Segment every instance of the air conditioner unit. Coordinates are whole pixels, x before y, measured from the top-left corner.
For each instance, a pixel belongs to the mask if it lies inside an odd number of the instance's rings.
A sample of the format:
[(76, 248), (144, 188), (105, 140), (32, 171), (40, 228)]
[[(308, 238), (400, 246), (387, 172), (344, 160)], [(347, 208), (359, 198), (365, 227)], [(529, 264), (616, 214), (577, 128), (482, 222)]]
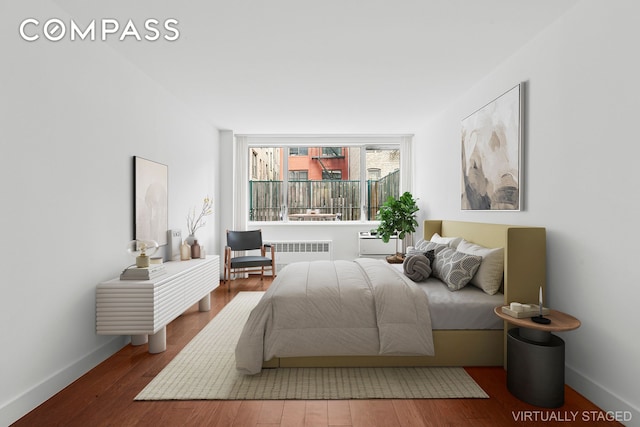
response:
[(369, 232), (359, 232), (359, 257), (377, 257), (396, 254), (396, 244), (397, 236), (392, 236), (387, 244), (377, 235), (373, 235)]

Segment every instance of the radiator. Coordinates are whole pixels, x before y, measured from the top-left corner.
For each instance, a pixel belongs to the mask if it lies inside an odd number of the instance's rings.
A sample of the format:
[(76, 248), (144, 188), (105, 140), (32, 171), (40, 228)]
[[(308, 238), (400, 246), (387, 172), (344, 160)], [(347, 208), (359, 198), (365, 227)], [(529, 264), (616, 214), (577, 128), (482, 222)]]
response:
[(332, 241), (328, 240), (319, 240), (315, 241), (276, 241), (264, 242), (275, 246), (276, 272), (279, 272), (285, 266), (290, 263), (302, 261), (325, 260), (332, 260)]

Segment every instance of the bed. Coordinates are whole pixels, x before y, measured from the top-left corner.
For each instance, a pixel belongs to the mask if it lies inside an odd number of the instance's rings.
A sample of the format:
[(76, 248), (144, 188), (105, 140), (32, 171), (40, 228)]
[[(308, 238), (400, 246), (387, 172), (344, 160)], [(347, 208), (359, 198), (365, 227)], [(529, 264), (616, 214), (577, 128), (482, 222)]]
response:
[[(262, 363), (262, 368), (291, 367), (338, 367), (342, 366), (371, 367), (394, 366), (502, 366), (505, 362), (506, 324), (493, 318), (492, 310), (485, 318), (485, 322), (497, 322), (497, 326), (483, 324), (481, 328), (467, 327), (458, 330), (455, 325), (455, 309), (440, 310), (453, 318), (453, 326), (440, 326), (440, 319), (436, 319), (437, 307), (431, 307), (431, 316), (433, 320), (432, 341), (433, 351), (419, 353), (433, 355), (411, 355), (420, 351), (401, 351), (396, 355), (381, 355), (374, 350), (364, 355), (327, 355), (317, 356), (306, 354), (302, 356), (272, 357)], [(441, 238), (458, 237), (487, 248), (503, 248), (504, 263), (502, 285), (491, 301), (492, 306), (517, 302), (536, 302), (540, 286), (546, 287), (546, 230), (541, 227), (533, 227), (441, 220), (425, 220), (423, 226), (423, 238), (429, 241), (436, 232)], [(236, 357), (254, 353), (257, 348), (250, 349), (239, 342)], [(429, 295), (433, 281), (422, 284), (418, 283), (419, 289)], [(409, 299), (422, 300), (422, 296), (408, 292)], [(430, 299), (447, 298), (446, 293), (440, 296), (431, 295)], [(347, 337), (342, 340), (347, 341), (354, 337)], [(305, 319), (303, 313), (300, 322)], [(414, 302), (404, 302), (410, 305)]]

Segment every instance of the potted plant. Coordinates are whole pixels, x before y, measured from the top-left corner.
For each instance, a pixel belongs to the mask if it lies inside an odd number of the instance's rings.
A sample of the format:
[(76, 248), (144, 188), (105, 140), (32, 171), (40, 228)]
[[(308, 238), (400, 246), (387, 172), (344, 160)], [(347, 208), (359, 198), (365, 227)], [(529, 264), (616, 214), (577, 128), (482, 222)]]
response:
[(378, 217), (380, 224), (377, 229), (378, 235), (382, 238), (383, 242), (388, 243), (391, 237), (397, 234), (396, 245), (396, 254), (386, 258), (389, 263), (399, 263), (403, 262), (403, 256), (398, 250), (398, 240), (403, 240), (406, 234), (415, 232), (418, 225), (416, 218), (416, 213), (419, 209), (411, 193), (405, 191), (398, 200), (390, 196), (387, 200), (381, 207), (378, 213)]

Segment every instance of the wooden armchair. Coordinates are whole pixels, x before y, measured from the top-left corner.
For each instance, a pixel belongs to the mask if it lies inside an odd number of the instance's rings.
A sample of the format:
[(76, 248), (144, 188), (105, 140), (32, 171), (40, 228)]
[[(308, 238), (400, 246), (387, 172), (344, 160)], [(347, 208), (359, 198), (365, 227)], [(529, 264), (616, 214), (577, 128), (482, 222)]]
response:
[[(261, 281), (264, 277), (265, 268), (270, 268), (274, 278), (276, 276), (275, 259), (275, 247), (267, 244), (263, 244), (261, 230), (241, 231), (233, 231), (227, 230), (226, 233), (227, 244), (225, 248), (224, 263), (224, 280), (230, 292), (230, 282), (231, 272), (239, 271), (246, 272), (260, 267), (261, 275)], [(260, 255), (244, 255), (234, 256), (234, 252), (244, 251), (257, 250), (260, 249)], [(270, 250), (270, 256), (266, 256), (266, 250), (267, 246)]]

